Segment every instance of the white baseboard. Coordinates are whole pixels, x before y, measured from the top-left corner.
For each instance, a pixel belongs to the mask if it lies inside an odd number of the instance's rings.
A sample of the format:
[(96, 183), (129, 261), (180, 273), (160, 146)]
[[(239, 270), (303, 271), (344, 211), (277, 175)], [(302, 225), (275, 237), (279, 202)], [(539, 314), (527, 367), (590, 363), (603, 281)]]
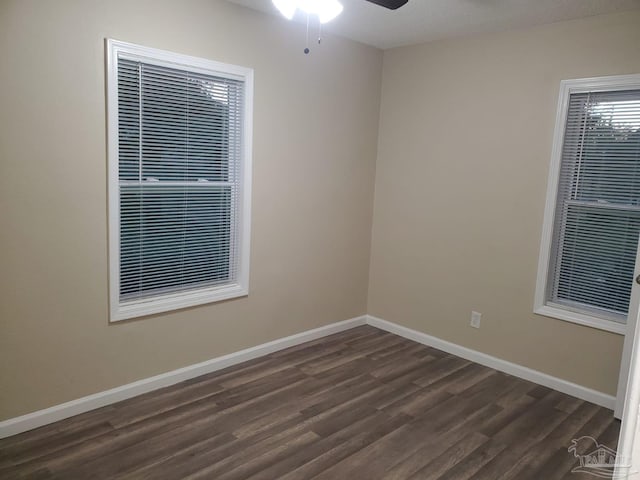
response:
[(610, 409), (614, 408), (616, 399), (612, 396), (541, 372), (488, 355), (370, 315), (355, 318), (334, 323), (209, 360), (151, 377), (34, 412), (0, 422), (0, 438), (11, 436), (130, 398), (253, 359), (296, 345), (366, 324), (443, 351), (576, 397)]
[(145, 393), (209, 373), (250, 360), (296, 345), (366, 324), (366, 316), (362, 316), (351, 319), (327, 325), (209, 360), (114, 388), (31, 413), (0, 422), (0, 439), (33, 429), (76, 415)]
[(367, 324), (414, 341), (418, 342), (474, 362), (550, 388), (581, 399), (613, 410), (616, 402), (615, 397), (520, 365), (467, 348), (382, 319), (367, 314)]

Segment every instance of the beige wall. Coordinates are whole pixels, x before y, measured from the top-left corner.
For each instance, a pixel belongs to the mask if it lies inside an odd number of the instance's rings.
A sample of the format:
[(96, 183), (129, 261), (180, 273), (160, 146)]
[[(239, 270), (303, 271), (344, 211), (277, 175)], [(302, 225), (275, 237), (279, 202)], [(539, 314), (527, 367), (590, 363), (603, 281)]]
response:
[[(0, 1), (0, 359), (0, 420), (12, 417), (315, 327), (366, 313), (366, 302), (382, 58), (379, 50), (330, 36), (308, 56), (303, 55), (304, 33), (303, 27), (216, 0), (144, 1), (139, 0), (13, 1)], [(104, 53), (103, 39), (107, 37), (255, 68), (253, 207), (250, 297), (112, 325), (108, 325)]]
[[(615, 392), (622, 337), (531, 314), (558, 84), (564, 78), (640, 72), (640, 13), (607, 16), (505, 33), (472, 37), (386, 51), (383, 58), (378, 50), (331, 36), (308, 57), (301, 53), (305, 36), (302, 27), (216, 0), (55, 0), (2, 0), (0, 10), (0, 420), (12, 417), (335, 321), (369, 313), (487, 353), (609, 393)], [(112, 325), (108, 325), (104, 65), (103, 39), (107, 37), (255, 68), (253, 207), (250, 297)], [(472, 308), (484, 314), (480, 331), (467, 326)], [(376, 149), (378, 153), (373, 244), (370, 252)], [(382, 112), (378, 117), (382, 77)]]
[[(370, 277), (369, 313), (456, 343), (614, 395), (622, 346), (622, 336), (532, 314), (534, 289), (559, 82), (564, 79), (640, 72), (640, 12), (554, 24), (525, 30), (464, 38), (385, 51)], [(481, 330), (468, 327), (472, 308), (483, 313)]]

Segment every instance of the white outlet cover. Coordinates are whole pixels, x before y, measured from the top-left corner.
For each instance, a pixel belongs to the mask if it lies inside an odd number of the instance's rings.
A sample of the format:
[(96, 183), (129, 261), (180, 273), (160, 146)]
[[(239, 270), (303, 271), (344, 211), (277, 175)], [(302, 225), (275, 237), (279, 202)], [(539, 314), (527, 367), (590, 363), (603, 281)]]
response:
[(470, 325), (475, 328), (480, 328), (481, 317), (482, 315), (481, 313), (474, 311), (472, 311)]

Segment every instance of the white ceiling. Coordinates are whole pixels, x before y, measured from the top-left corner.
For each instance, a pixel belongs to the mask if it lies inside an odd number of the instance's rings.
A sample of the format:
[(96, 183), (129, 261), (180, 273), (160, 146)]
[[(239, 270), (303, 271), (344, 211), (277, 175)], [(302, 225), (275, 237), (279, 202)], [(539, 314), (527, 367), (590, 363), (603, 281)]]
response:
[[(384, 49), (398, 46), (421, 43), (455, 36), (504, 30), (609, 13), (640, 9), (640, 0), (410, 0), (407, 4), (394, 12), (363, 0), (341, 0), (345, 8), (341, 16), (322, 27), (332, 33)], [(227, 0), (234, 3), (258, 10), (279, 15), (271, 0)], [(295, 20), (303, 22), (302, 17)]]

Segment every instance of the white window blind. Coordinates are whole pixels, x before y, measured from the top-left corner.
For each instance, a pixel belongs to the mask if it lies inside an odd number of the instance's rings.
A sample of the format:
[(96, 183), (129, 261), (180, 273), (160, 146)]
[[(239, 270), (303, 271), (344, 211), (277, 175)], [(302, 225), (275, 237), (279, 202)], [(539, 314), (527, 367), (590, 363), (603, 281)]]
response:
[(584, 91), (569, 93), (561, 155), (545, 296), (546, 304), (614, 322), (626, 323), (640, 228), (640, 89), (617, 89), (612, 91)]
[(111, 62), (115, 84), (113, 117), (117, 158), (111, 159), (117, 173), (117, 187), (111, 190), (116, 198), (117, 225), (111, 225), (118, 233), (112, 240), (117, 246), (118, 265), (111, 272), (118, 277), (112, 286), (117, 288), (116, 320), (246, 294), (246, 253), (248, 232), (243, 231), (248, 207), (246, 173), (247, 78), (212, 62), (119, 43), (113, 46)]

